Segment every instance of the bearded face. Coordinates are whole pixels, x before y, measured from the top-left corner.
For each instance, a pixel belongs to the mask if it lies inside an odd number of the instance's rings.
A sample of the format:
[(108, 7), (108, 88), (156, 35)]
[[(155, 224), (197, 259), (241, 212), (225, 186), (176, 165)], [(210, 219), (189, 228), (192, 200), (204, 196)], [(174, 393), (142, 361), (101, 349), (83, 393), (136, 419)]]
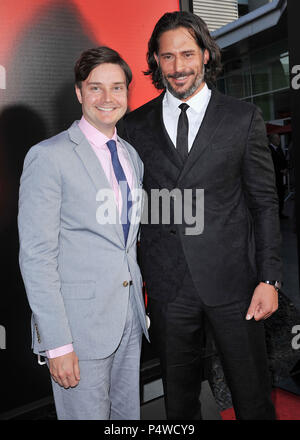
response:
[(209, 53), (206, 49), (202, 51), (197, 42), (189, 30), (183, 27), (180, 27), (173, 30), (167, 31), (162, 34), (159, 39), (159, 53), (154, 55), (157, 63), (159, 67), (162, 79), (165, 86), (174, 96), (181, 100), (186, 100), (190, 98), (200, 90), (204, 84), (205, 66), (209, 59)]

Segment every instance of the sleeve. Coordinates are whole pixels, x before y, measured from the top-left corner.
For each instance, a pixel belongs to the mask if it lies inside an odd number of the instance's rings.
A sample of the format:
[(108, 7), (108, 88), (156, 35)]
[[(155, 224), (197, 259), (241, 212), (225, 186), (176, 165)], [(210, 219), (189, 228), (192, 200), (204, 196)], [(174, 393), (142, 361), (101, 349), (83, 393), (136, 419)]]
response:
[(65, 355), (66, 354), (73, 352), (73, 344), (68, 344), (63, 346), (52, 350), (46, 351), (46, 355), (48, 359), (50, 359)]
[(255, 109), (253, 115), (248, 134), (246, 149), (244, 154), (242, 174), (243, 186), (246, 198), (246, 202), (254, 223), (254, 230), (256, 254), (256, 262), (258, 269), (259, 280), (282, 280), (282, 268), (280, 254), (281, 240), (277, 192), (276, 190), (274, 168), (270, 150), (269, 151), (264, 121), (257, 109)]
[(49, 148), (40, 145), (32, 148), (26, 156), (20, 186), (18, 223), (20, 243), (20, 253), (19, 257), (20, 267), (29, 303), (33, 313), (33, 318), (39, 333), (39, 342), (43, 348), (41, 351), (48, 350), (72, 343), (72, 338), (61, 292), (61, 285), (58, 266), (61, 196), (61, 175)]

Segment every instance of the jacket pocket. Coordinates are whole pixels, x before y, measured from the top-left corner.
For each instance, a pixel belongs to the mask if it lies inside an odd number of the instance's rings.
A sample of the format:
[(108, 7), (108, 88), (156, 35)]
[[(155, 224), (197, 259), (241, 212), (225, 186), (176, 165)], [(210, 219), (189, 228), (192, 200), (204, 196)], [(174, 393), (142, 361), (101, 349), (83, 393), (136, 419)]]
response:
[(95, 281), (86, 281), (79, 283), (75, 282), (71, 282), (71, 283), (62, 282), (61, 287), (62, 297), (68, 300), (84, 300), (91, 299), (95, 298), (95, 290), (96, 285)]

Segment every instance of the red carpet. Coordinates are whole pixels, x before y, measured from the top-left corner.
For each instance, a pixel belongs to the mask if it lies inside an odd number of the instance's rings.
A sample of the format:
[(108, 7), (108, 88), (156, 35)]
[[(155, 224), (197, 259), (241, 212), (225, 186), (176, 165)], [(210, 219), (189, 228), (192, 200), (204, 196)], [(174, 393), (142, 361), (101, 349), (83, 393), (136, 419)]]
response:
[[(276, 414), (278, 420), (300, 420), (300, 396), (280, 389), (274, 389), (272, 393), (272, 399), (275, 406)], [(235, 420), (235, 414), (233, 408), (229, 408), (221, 412), (221, 416), (223, 420)]]

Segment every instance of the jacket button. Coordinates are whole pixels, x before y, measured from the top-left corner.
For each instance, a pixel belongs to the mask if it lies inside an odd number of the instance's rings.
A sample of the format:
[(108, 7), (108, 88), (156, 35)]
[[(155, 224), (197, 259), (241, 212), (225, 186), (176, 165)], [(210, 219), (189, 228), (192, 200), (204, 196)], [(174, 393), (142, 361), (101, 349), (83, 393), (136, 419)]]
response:
[(123, 284), (124, 287), (127, 287), (128, 285), (128, 281), (124, 281)]
[(172, 229), (170, 231), (171, 234), (176, 235), (176, 230)]

